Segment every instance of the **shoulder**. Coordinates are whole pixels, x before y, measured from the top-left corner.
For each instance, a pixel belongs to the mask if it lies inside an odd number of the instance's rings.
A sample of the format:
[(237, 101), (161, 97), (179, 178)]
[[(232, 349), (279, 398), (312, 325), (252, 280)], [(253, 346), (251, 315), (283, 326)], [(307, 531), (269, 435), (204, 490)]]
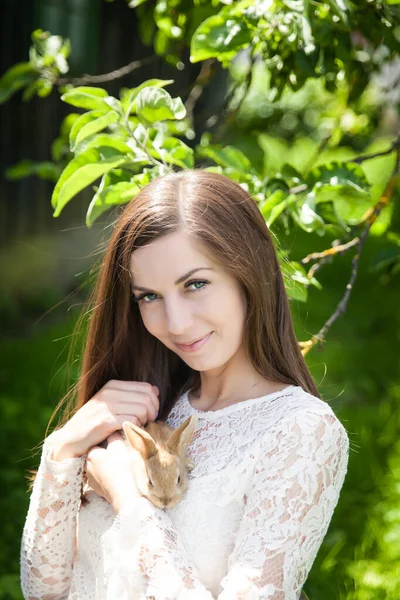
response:
[(272, 429), (278, 432), (287, 431), (295, 426), (308, 433), (322, 431), (339, 435), (344, 441), (348, 443), (348, 435), (344, 426), (335, 413), (332, 407), (325, 401), (305, 391), (299, 386), (295, 386), (282, 398), (276, 400), (274, 408), (274, 424)]

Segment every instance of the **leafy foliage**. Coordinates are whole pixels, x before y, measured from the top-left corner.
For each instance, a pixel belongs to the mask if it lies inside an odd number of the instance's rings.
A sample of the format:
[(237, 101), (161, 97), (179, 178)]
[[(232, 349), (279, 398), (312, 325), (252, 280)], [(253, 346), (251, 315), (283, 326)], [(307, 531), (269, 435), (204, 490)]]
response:
[(193, 151), (183, 141), (171, 134), (170, 122), (184, 117), (186, 111), (180, 98), (172, 98), (163, 87), (172, 81), (150, 80), (137, 88), (122, 90), (120, 100), (111, 96), (102, 88), (82, 86), (71, 89), (62, 96), (62, 101), (87, 111), (74, 119), (69, 132), (70, 151), (74, 156), (61, 173), (52, 195), (52, 205), (55, 210), (53, 216), (58, 216), (69, 201), (80, 191), (96, 181), (101, 177), (101, 181), (89, 206), (86, 222), (89, 227), (104, 212), (114, 206), (128, 202), (137, 194), (141, 187), (173, 165), (183, 168), (193, 167)]
[(0, 103), (4, 103), (17, 91), (24, 88), (23, 96), (24, 100), (30, 100), (35, 94), (40, 97), (44, 97), (50, 94), (54, 84), (59, 75), (67, 73), (69, 69), (67, 59), (70, 53), (70, 45), (69, 40), (64, 40), (61, 36), (53, 35), (40, 29), (36, 29), (32, 34), (32, 38), (33, 44), (30, 49), (29, 62), (18, 63), (10, 68), (0, 79)]
[(154, 40), (155, 51), (174, 65), (181, 63), (180, 55), (184, 44), (190, 45), (192, 63), (214, 57), (226, 67), (242, 48), (249, 48), (252, 56), (261, 56), (271, 74), (271, 87), (277, 100), (286, 85), (298, 91), (310, 77), (324, 77), (328, 91), (335, 91), (342, 71), (351, 84), (353, 97), (359, 96), (369, 81), (370, 75), (378, 69), (383, 57), (387, 59), (396, 55), (399, 43), (398, 30), (400, 15), (396, 0), (369, 3), (367, 9), (363, 0), (330, 0), (318, 3), (300, 0), (213, 0), (157, 0), (154, 6), (146, 0), (127, 0), (130, 8), (137, 8), (143, 24), (142, 39), (149, 44)]
[[(234, 145), (215, 143), (209, 133), (203, 134), (199, 144), (193, 148), (181, 138), (185, 136), (190, 143), (193, 131), (181, 98), (172, 98), (166, 88), (173, 80), (151, 79), (132, 89), (121, 88), (118, 99), (99, 87), (65, 85), (61, 100), (82, 112), (70, 114), (63, 122), (60, 136), (52, 146), (53, 162), (38, 163), (23, 161), (6, 171), (10, 180), (33, 174), (56, 181), (51, 201), (55, 218), (79, 192), (92, 185), (94, 193), (87, 212), (86, 223), (88, 227), (111, 208), (128, 203), (151, 179), (176, 168), (192, 168), (198, 165), (228, 175), (249, 191), (257, 202), (268, 226), (278, 231), (283, 225), (286, 232), (297, 228), (320, 236), (347, 236), (353, 227), (360, 225), (377, 201), (361, 163), (348, 160), (331, 160), (300, 169), (296, 153), (275, 168), (264, 170), (256, 168), (246, 154)], [(354, 22), (362, 29), (364, 22), (358, 7), (332, 1), (315, 7), (296, 0), (279, 1), (242, 0), (237, 3), (226, 2), (206, 4), (213, 14), (204, 14), (205, 3), (194, 5), (190, 44), (192, 61), (216, 58), (226, 66), (247, 47), (253, 56), (262, 55), (269, 74), (268, 95), (270, 103), (278, 103), (284, 87), (299, 90), (309, 78), (321, 77), (327, 89), (345, 79), (347, 88), (347, 101), (353, 92), (354, 61), (359, 60), (350, 32)], [(67, 70), (65, 59), (69, 45), (60, 38), (37, 30), (33, 35), (34, 42), (29, 64), (39, 78), (55, 82), (56, 74)], [(168, 2), (155, 4), (156, 25), (167, 39), (183, 39), (189, 24), (179, 11), (187, 5), (178, 1), (167, 17)], [(306, 302), (308, 287), (320, 285), (313, 275), (308, 276), (303, 266), (288, 261), (287, 286), (289, 296)], [(373, 8), (376, 28), (370, 34), (374, 39), (388, 27), (388, 10), (394, 25), (398, 16), (397, 7)], [(261, 133), (258, 144), (267, 157), (277, 140)], [(385, 38), (388, 44), (387, 56), (391, 57), (394, 46), (392, 34)], [(16, 89), (6, 73), (4, 77), (10, 93)], [(145, 3), (131, 3), (132, 8), (142, 9)], [(305, 62), (312, 59), (315, 63), (312, 69)], [(334, 45), (327, 41), (334, 31)], [(198, 9), (203, 19), (198, 22)], [(284, 265), (285, 252), (281, 250)], [(276, 157), (276, 149), (270, 153)]]

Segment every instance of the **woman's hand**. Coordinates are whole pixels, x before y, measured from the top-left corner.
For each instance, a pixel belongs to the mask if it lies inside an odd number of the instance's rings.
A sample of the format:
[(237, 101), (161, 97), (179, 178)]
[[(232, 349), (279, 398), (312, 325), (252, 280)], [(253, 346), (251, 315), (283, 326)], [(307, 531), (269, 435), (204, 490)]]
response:
[(82, 406), (64, 426), (51, 434), (52, 459), (57, 461), (82, 456), (117, 430), (121, 430), (124, 421), (130, 421), (138, 426), (144, 426), (147, 422), (156, 420), (159, 411), (158, 388), (146, 382), (110, 380), (86, 403)]
[(117, 514), (125, 504), (133, 504), (136, 499), (141, 496), (135, 482), (132, 458), (130, 451), (123, 439), (120, 433), (115, 433), (107, 438), (108, 445), (106, 449), (98, 446), (91, 448), (88, 453), (86, 463), (86, 471), (88, 483), (92, 489), (107, 500), (113, 507)]

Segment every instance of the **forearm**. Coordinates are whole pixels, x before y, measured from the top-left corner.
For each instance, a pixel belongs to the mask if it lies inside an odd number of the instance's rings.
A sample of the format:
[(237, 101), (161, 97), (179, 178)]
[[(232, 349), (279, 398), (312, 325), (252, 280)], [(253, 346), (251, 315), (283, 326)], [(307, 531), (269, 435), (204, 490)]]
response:
[(30, 503), (21, 541), (21, 587), (26, 598), (55, 597), (59, 600), (67, 596), (70, 585), (75, 549), (76, 524), (80, 503), (82, 483), (82, 475), (85, 457), (72, 458), (60, 461), (50, 460), (49, 455), (52, 448), (48, 438), (43, 449), (41, 461), (30, 499)]

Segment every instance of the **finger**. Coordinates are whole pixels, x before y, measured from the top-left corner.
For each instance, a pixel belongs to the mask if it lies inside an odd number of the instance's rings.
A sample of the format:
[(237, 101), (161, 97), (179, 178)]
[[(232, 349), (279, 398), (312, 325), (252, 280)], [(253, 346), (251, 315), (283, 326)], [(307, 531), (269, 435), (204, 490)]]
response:
[[(113, 416), (120, 415), (128, 415), (128, 420), (132, 420), (132, 416), (138, 418), (143, 425), (149, 420), (155, 420), (157, 416), (157, 412), (155, 411), (153, 406), (149, 401), (148, 397), (144, 395), (140, 398), (133, 398), (130, 393), (120, 391), (116, 392), (109, 389), (107, 392), (100, 397), (98, 395), (97, 400), (105, 404), (108, 410)], [(117, 398), (114, 394), (118, 394)], [(92, 399), (96, 399), (95, 395)]]
[(91, 474), (88, 474), (88, 480), (87, 482), (90, 488), (94, 491), (99, 495), (105, 498), (105, 493), (103, 489), (96, 479), (91, 476)]
[(97, 460), (102, 458), (102, 453), (106, 452), (106, 449), (99, 446), (94, 446), (88, 450), (86, 461), (87, 463), (94, 462)]
[(141, 402), (136, 400), (135, 401), (125, 402), (120, 402), (116, 403), (112, 408), (114, 414), (129, 414), (132, 416), (136, 416), (144, 425), (149, 419), (153, 419), (156, 414), (152, 405), (145, 401)]
[(120, 380), (110, 380), (100, 389), (110, 389), (117, 390), (123, 392), (128, 392), (130, 395), (134, 392), (139, 394), (140, 393), (146, 396), (149, 398), (155, 410), (158, 410), (159, 406), (159, 388), (147, 382), (130, 381)]
[(123, 423), (124, 421), (128, 421), (139, 427), (143, 427), (147, 422), (147, 421), (143, 423), (135, 416), (125, 414), (121, 414), (121, 415), (116, 416), (116, 422), (118, 425), (120, 430), (124, 429), (123, 428)]
[(123, 437), (121, 436), (116, 436), (112, 434), (107, 438), (108, 442), (108, 452), (111, 453), (117, 452), (120, 453), (126, 453), (128, 449), (125, 441)]
[(159, 387), (149, 382), (144, 382), (128, 380), (123, 380), (111, 379), (102, 387), (111, 387), (115, 389), (127, 389), (131, 391), (134, 390), (150, 391), (158, 395), (159, 393)]
[(131, 392), (122, 391), (118, 391), (118, 398), (115, 398), (112, 406), (115, 411), (133, 412), (139, 410), (145, 413), (148, 420), (156, 420), (159, 410), (159, 400), (141, 392), (136, 392), (133, 396)]
[(121, 440), (120, 441), (124, 442), (124, 439), (122, 435), (118, 432), (114, 432), (114, 433), (107, 437), (107, 443), (109, 444), (115, 441)]

